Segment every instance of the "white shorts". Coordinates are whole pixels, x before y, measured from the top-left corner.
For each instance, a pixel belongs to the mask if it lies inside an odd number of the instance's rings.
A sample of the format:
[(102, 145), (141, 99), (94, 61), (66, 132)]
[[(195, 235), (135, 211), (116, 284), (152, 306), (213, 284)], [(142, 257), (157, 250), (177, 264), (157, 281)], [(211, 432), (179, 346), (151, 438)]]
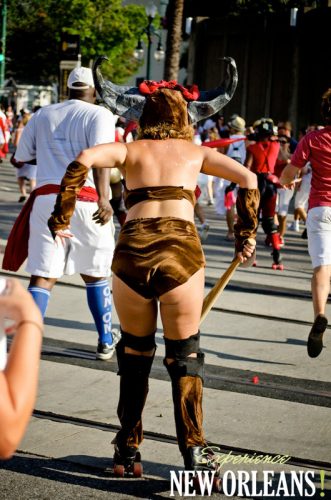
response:
[(70, 230), (74, 236), (66, 241), (65, 246), (54, 242), (47, 224), (49, 218), (53, 210), (56, 199), (55, 193), (48, 195), (41, 195), (36, 198), (30, 217), (30, 232), (28, 248), (28, 257), (26, 270), (29, 274), (42, 277), (59, 278), (64, 274), (71, 275), (76, 273), (83, 274), (93, 277), (110, 277), (110, 269), (115, 243), (114, 238), (115, 228), (112, 220), (105, 225), (96, 224), (92, 219), (92, 215), (98, 208), (97, 202), (89, 202), (77, 201), (74, 213), (71, 219)]
[(16, 169), (16, 177), (18, 178), (25, 177), (30, 180), (31, 179), (36, 179), (37, 171), (37, 166), (35, 165), (30, 165), (26, 163), (21, 167), (22, 168)]
[(324, 265), (331, 265), (331, 207), (327, 206), (322, 206), (320, 207), (316, 207), (309, 210), (306, 223), (308, 239), (308, 249), (312, 262), (313, 268), (315, 268)]
[(286, 216), (288, 213), (289, 205), (292, 198), (294, 194), (294, 192), (295, 191), (287, 189), (282, 188), (278, 189), (278, 207), (277, 211), (278, 215), (282, 216)]

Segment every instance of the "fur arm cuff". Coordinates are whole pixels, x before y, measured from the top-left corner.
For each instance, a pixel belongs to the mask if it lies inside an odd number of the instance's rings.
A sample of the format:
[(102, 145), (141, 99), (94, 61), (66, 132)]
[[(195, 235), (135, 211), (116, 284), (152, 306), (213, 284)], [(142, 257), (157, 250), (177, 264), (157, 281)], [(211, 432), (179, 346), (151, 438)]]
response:
[(258, 226), (258, 212), (260, 200), (260, 194), (258, 189), (239, 188), (236, 202), (237, 216), (237, 222), (234, 227), (235, 239), (235, 246), (236, 252), (241, 252), (245, 241), (249, 238), (254, 238), (255, 240)]
[(69, 226), (71, 217), (74, 211), (76, 202), (77, 194), (83, 186), (87, 177), (89, 169), (78, 161), (73, 161), (68, 166), (65, 174), (61, 182), (60, 191), (57, 197), (53, 212), (48, 222), (48, 226), (54, 239), (58, 230), (65, 229)]

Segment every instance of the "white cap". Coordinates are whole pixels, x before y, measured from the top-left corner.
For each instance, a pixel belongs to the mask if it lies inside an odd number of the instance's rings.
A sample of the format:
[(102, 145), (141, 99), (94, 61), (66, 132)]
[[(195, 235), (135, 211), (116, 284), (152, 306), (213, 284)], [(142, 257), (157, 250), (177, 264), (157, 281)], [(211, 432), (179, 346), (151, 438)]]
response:
[[(85, 90), (91, 87), (94, 88), (94, 84), (92, 72), (90, 68), (84, 67), (76, 67), (70, 72), (67, 83), (67, 87), (71, 89)], [(73, 85), (76, 83), (81, 83), (86, 85), (81, 86)]]

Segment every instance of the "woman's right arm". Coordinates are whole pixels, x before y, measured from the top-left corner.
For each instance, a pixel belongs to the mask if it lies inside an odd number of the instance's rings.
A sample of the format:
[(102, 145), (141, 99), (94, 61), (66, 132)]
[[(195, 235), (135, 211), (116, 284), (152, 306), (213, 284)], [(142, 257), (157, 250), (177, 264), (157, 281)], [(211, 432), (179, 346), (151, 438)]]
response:
[(48, 221), (48, 226), (54, 239), (58, 236), (61, 240), (72, 237), (71, 233), (67, 231), (70, 226), (70, 220), (75, 208), (76, 200), (78, 193), (85, 183), (90, 168), (110, 168), (115, 167), (120, 168), (124, 166), (127, 155), (127, 146), (123, 143), (113, 143), (109, 144), (101, 144), (82, 151), (68, 166), (65, 174), (61, 181), (61, 185), (52, 214)]
[(15, 332), (5, 369), (0, 372), (0, 458), (7, 459), (12, 456), (23, 436), (34, 406), (37, 390), (41, 346), (42, 342), (43, 324), (41, 314), (30, 293), (15, 279), (7, 279), (7, 287), (4, 295), (0, 295), (0, 317), (9, 319), (13, 321), (12, 327), (8, 328), (7, 333)]

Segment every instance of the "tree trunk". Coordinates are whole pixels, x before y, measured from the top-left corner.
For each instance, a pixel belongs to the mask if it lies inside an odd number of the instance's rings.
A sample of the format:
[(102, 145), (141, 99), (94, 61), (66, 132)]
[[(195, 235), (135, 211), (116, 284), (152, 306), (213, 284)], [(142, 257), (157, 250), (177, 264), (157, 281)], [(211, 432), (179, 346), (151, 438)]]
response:
[(180, 60), (180, 53), (182, 34), (182, 27), (184, 4), (184, 0), (169, 0), (167, 15), (168, 28), (166, 52), (166, 56), (164, 74), (164, 80), (177, 80), (178, 76)]

